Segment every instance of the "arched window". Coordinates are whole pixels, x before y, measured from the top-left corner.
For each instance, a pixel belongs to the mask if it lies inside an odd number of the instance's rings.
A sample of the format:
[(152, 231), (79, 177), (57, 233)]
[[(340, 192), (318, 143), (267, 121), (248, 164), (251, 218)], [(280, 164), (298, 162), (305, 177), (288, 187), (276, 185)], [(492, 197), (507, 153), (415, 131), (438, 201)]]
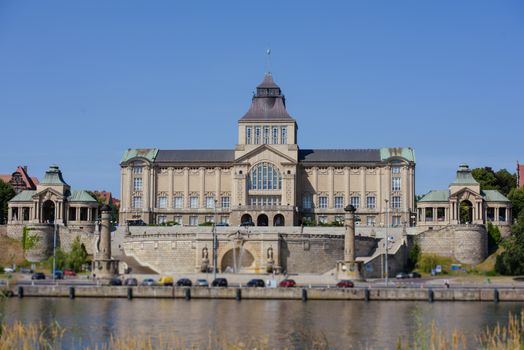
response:
[(258, 190), (280, 190), (282, 187), (282, 177), (280, 171), (274, 166), (270, 163), (264, 162), (258, 164), (253, 167), (249, 173), (249, 189)]

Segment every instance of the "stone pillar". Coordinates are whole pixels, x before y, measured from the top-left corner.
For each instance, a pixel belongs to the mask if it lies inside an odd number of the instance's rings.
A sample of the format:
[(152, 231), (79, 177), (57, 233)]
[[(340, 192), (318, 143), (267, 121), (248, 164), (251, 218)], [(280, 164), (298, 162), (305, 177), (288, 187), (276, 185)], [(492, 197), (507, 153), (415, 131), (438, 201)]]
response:
[(206, 207), (205, 198), (205, 169), (204, 167), (200, 167), (199, 170), (200, 184), (199, 201), (201, 209)]
[[(145, 166), (143, 169), (143, 184), (142, 193), (143, 203), (142, 210), (145, 211), (149, 211), (150, 202), (149, 199), (151, 189), (150, 188), (150, 170), (149, 166)], [(146, 223), (148, 223), (145, 219)]]
[(110, 221), (111, 215), (111, 209), (106, 205), (104, 205), (101, 210), (101, 218), (100, 227), (101, 225), (99, 240), (99, 249), (96, 255), (95, 262), (94, 260), (95, 269), (92, 273), (96, 274), (96, 278), (106, 283), (118, 273), (118, 260), (111, 259), (111, 225)]
[(360, 177), (361, 183), (361, 187), (360, 204), (360, 208), (366, 208), (366, 167), (361, 167), (360, 170), (361, 179)]
[(168, 201), (167, 208), (173, 208), (174, 206), (173, 200), (174, 202), (173, 196), (174, 188), (173, 190), (174, 184), (174, 174), (173, 176), (174, 171), (172, 167), (169, 167), (168, 170), (168, 182), (169, 180), (168, 189)]
[(345, 184), (344, 193), (344, 198), (345, 206), (349, 204), (350, 204), (350, 169), (349, 167), (345, 167), (344, 170), (344, 186)]
[(217, 209), (222, 207), (221, 202), (220, 192), (221, 184), (221, 168), (219, 167), (215, 167), (215, 196)]
[(494, 209), (494, 213), (495, 217), (494, 216), (494, 221), (498, 223), (499, 221), (499, 207), (495, 207)]
[(334, 176), (334, 169), (333, 167), (329, 167), (328, 170), (328, 182), (329, 186), (328, 197), (328, 208), (332, 209), (333, 207), (334, 209), (334, 181), (335, 183)]
[(184, 169), (184, 203), (183, 207), (185, 208), (189, 208), (189, 169), (190, 168), (186, 167)]
[(313, 184), (312, 182), (313, 188), (313, 208), (315, 208), (318, 204), (318, 169), (317, 167), (313, 167)]
[(344, 261), (350, 262), (354, 262), (356, 257), (355, 244), (355, 219), (354, 221), (355, 213), (355, 208), (350, 205), (346, 207), (345, 222), (345, 230), (344, 253)]

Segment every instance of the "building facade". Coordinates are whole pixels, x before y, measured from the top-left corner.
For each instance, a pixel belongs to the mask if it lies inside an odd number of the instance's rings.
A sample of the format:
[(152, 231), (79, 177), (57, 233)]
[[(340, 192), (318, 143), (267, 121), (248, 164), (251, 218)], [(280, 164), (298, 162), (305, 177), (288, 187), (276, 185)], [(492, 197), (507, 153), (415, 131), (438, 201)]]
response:
[(409, 148), (355, 149), (300, 149), (298, 143), (297, 122), (287, 112), (285, 98), (279, 86), (274, 82), (271, 74), (267, 73), (263, 81), (257, 88), (248, 112), (238, 121), (238, 142), (233, 150), (183, 150), (127, 149), (121, 161), (121, 197), (120, 222), (142, 220), (146, 223), (162, 224), (171, 222), (183, 225), (195, 226), (209, 222), (237, 225), (248, 223), (258, 226), (291, 226), (313, 221), (322, 224), (344, 221), (344, 206), (351, 204), (356, 207), (360, 225), (384, 225), (387, 211), (390, 225), (408, 224), (415, 215), (415, 151)]
[(11, 185), (17, 194), (25, 190), (36, 190), (36, 187), (39, 183), (38, 178), (29, 176), (27, 166), (18, 166), (15, 172), (8, 174), (0, 174), (0, 180)]
[(418, 212), (418, 221), (417, 226), (424, 230), (430, 226), (436, 228), (442, 227), (448, 225), (473, 224), (484, 225), (490, 222), (499, 227), (503, 233), (508, 232), (512, 222), (511, 203), (509, 199), (499, 192), (495, 190), (480, 190), (480, 184), (473, 178), (470, 168), (465, 164), (461, 164), (457, 171), (455, 180), (450, 184), (448, 190), (433, 190), (420, 199), (417, 204)]
[(524, 187), (524, 165), (520, 164), (517, 161), (517, 187), (520, 188)]

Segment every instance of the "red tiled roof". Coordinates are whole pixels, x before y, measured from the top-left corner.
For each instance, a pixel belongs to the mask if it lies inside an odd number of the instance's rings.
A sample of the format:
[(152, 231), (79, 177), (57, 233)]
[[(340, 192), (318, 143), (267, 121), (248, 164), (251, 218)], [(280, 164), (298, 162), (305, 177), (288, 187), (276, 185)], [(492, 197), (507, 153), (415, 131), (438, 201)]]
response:
[(36, 186), (39, 182), (37, 178), (35, 177), (30, 177), (27, 172), (26, 167), (20, 166), (18, 166), (15, 172), (14, 172), (10, 174), (0, 174), (0, 179), (5, 182), (10, 182), (12, 178), (12, 174), (19, 172), (21, 176), (23, 181), (27, 188), (28, 189), (36, 189)]
[(109, 199), (111, 199), (111, 205), (115, 206), (119, 206), (120, 204), (120, 200), (112, 197), (112, 193), (111, 192), (103, 191), (94, 191), (94, 193), (98, 195), (103, 201), (105, 204), (109, 204)]

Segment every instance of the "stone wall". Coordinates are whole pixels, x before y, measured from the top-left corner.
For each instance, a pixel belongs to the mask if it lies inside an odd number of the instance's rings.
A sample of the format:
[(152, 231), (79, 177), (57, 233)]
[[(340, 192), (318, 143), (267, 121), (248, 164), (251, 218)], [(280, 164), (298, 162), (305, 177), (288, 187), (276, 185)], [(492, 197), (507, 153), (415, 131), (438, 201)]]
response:
[(6, 236), (7, 234), (7, 225), (0, 225), (0, 236)]
[[(23, 229), (26, 225), (30, 230), (29, 235), (38, 237), (35, 245), (32, 249), (25, 251), (25, 257), (28, 261), (35, 262), (40, 262), (48, 259), (53, 254), (54, 238), (54, 225), (50, 224), (27, 224), (25, 225), (11, 224), (7, 226), (7, 235), (11, 238), (22, 241), (23, 235)], [(87, 232), (78, 228), (69, 228), (63, 225), (57, 225), (57, 247), (68, 253), (71, 249), (71, 245), (76, 237), (80, 237), (80, 240), (84, 245), (88, 254), (94, 254), (96, 241), (98, 236), (97, 233)]]
[(477, 264), (483, 261), (487, 256), (487, 231), (483, 225), (450, 225), (438, 230), (428, 230), (421, 233), (415, 237), (415, 241), (420, 246), (422, 253), (429, 253), (453, 258), (462, 263), (471, 264)]

